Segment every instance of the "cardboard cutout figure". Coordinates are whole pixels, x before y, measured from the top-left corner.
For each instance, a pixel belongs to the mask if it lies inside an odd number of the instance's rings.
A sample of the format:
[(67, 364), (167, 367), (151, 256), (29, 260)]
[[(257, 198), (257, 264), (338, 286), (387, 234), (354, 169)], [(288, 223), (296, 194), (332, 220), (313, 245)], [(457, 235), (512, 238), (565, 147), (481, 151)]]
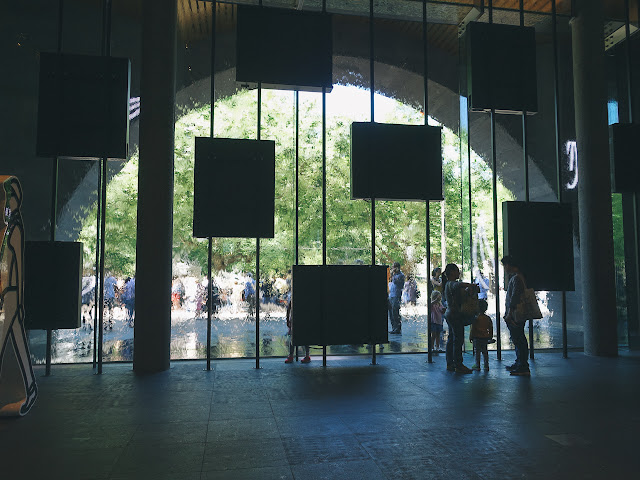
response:
[(24, 327), (24, 290), (23, 267), (24, 232), (20, 210), (22, 198), (22, 191), (18, 178), (11, 176), (0, 176), (0, 241), (0, 416), (23, 416), (32, 408), (37, 396), (37, 387), (31, 363), (27, 339)]

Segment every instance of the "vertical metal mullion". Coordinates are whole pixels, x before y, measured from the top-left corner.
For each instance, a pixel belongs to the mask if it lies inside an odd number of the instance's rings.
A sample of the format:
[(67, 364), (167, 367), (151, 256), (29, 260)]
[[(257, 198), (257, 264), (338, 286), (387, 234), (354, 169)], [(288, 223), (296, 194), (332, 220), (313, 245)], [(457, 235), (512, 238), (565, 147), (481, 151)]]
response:
[[(374, 57), (374, 0), (370, 0), (369, 22), (370, 22), (369, 28), (370, 54), (369, 62), (370, 64), (370, 119), (371, 123), (375, 123), (375, 80)], [(371, 198), (372, 217), (371, 218), (371, 239), (372, 243), (371, 262), (372, 266), (376, 264), (375, 246), (375, 198)]]
[[(52, 186), (51, 190), (50, 231), (50, 241), (55, 242), (56, 235), (57, 215), (58, 174), (59, 170), (59, 160), (57, 155), (53, 157), (52, 166)], [(58, 27), (57, 52), (60, 56), (62, 52), (63, 40), (62, 34), (63, 30), (63, 22), (64, 0), (59, 0), (58, 10)], [(51, 372), (52, 338), (52, 330), (47, 328), (46, 335), (45, 372), (45, 376), (49, 376)], [(95, 363), (95, 340), (94, 342), (94, 365)]]
[[(259, 359), (260, 361), (260, 348), (259, 317), (260, 303), (259, 299), (260, 285), (260, 239), (256, 237), (256, 255), (255, 296), (255, 309), (256, 331), (256, 337), (255, 341), (256, 345), (256, 369), (260, 368)], [(262, 94), (261, 90), (262, 88), (260, 80), (257, 85), (257, 140), (261, 140), (261, 102)], [(259, 0), (259, 6), (263, 7), (263, 1)]]
[[(294, 100), (295, 120), (295, 248), (295, 265), (299, 265), (299, 91), (295, 90)], [(296, 362), (298, 359), (298, 348), (295, 346)]]
[[(466, 137), (467, 139), (467, 151), (468, 173), (468, 192), (469, 214), (469, 238), (470, 258), (471, 270), (473, 267), (473, 234), (472, 211), (472, 177), (471, 166), (472, 168), (471, 159), (470, 134), (470, 118), (468, 106), (468, 103), (465, 103), (466, 107), (467, 127)], [(473, 270), (471, 273), (471, 282), (473, 282)]]
[[(528, 155), (527, 132), (527, 115), (526, 106), (523, 99), (522, 124), (523, 146), (523, 161), (524, 171), (525, 193), (525, 201), (529, 203), (529, 174)], [(520, 27), (525, 27), (524, 0), (519, 0), (520, 20)], [(524, 85), (524, 79), (521, 79), (521, 85)], [(524, 87), (521, 87), (521, 93), (524, 93)]]
[[(554, 65), (554, 98), (555, 120), (556, 159), (557, 189), (557, 195), (558, 203), (562, 203), (563, 199), (562, 170), (561, 161), (560, 115), (560, 102), (559, 70), (558, 51), (557, 24), (557, 15), (556, 0), (552, 0), (552, 37)], [(567, 329), (566, 292), (562, 290), (561, 295), (561, 310), (562, 332), (562, 346), (563, 358), (568, 358)]]
[(102, 198), (100, 193), (102, 190), (102, 180), (103, 182), (102, 170), (98, 164), (97, 175), (97, 202), (96, 225), (96, 233), (95, 262), (95, 275), (94, 298), (94, 363), (93, 367), (97, 369), (98, 333), (98, 313), (99, 299), (98, 295), (99, 279), (99, 273), (98, 268), (100, 261), (101, 238), (100, 231), (102, 208)]
[[(525, 202), (530, 202), (529, 185), (528, 147), (527, 140), (527, 123), (526, 119), (527, 115), (523, 92), (525, 91), (523, 86), (525, 80), (521, 78), (522, 113), (522, 126), (523, 160), (524, 178)], [(529, 319), (529, 356), (531, 360), (534, 360), (534, 330), (533, 319)], [(519, 0), (519, 7), (520, 27), (524, 27), (525, 20), (524, 9), (524, 0)]]
[(326, 91), (325, 87), (322, 87), (322, 264), (327, 265), (327, 248), (326, 244), (327, 240), (327, 197), (326, 172), (327, 168), (326, 161)]
[[(212, 260), (213, 246), (212, 237), (208, 237), (207, 272), (207, 343), (206, 366), (207, 371), (211, 371), (211, 339), (212, 317), (213, 301), (212, 268)], [(211, 48), (210, 61), (211, 76), (210, 95), (211, 100), (210, 122), (210, 138), (214, 138), (215, 134), (214, 127), (215, 101), (215, 80), (216, 36), (216, 17), (217, 3), (215, 0), (212, 4)]]
[[(500, 333), (501, 329), (500, 318), (500, 279), (499, 270), (498, 225), (497, 202), (497, 166), (496, 143), (496, 127), (495, 110), (493, 107), (490, 112), (491, 132), (491, 145), (492, 167), (492, 194), (493, 212), (494, 256), (494, 271), (495, 293), (496, 326), (497, 334), (497, 359), (501, 361), (501, 338)], [(491, 25), (493, 22), (493, 1), (489, 0), (488, 4), (489, 22)]]
[[(326, 199), (327, 195), (326, 186), (326, 106), (326, 88), (322, 86), (322, 258), (323, 266), (327, 265), (327, 247), (326, 249), (327, 237), (326, 222), (327, 218), (326, 207)], [(322, 353), (323, 359), (323, 366), (326, 367), (327, 363), (327, 346), (323, 345)], [(326, 0), (322, 0), (322, 13), (326, 15)]]
[(295, 265), (299, 265), (299, 92), (297, 89), (295, 92)]
[[(104, 294), (105, 241), (106, 223), (106, 204), (108, 172), (108, 158), (101, 158), (102, 182), (101, 186), (102, 208), (100, 223), (100, 241), (101, 245), (100, 252), (99, 277), (100, 283), (95, 286), (99, 287), (98, 324), (99, 330), (98, 334), (97, 369), (98, 374), (102, 374), (103, 352)], [(110, 57), (111, 53), (111, 21), (112, 5), (111, 0), (103, 0), (103, 30), (102, 34), (103, 38), (102, 56)]]
[[(424, 105), (424, 125), (428, 127), (429, 98), (428, 93), (428, 46), (427, 27), (428, 23), (427, 12), (427, 0), (423, 0), (422, 4), (423, 56), (423, 83)], [(426, 255), (426, 277), (428, 282), (431, 282), (431, 275), (430, 260), (431, 256), (430, 227), (430, 204), (428, 199), (425, 203), (426, 231), (426, 239), (425, 243)], [(431, 325), (431, 300), (427, 297), (427, 327), (428, 363), (433, 363), (433, 349), (431, 337), (432, 332)], [(428, 286), (427, 282), (427, 292), (429, 291)]]
[[(259, 296), (260, 288), (260, 238), (256, 238), (256, 255), (255, 296), (255, 310), (256, 332), (256, 369), (260, 369), (260, 294)], [(257, 91), (257, 140), (261, 140), (261, 105), (262, 91), (261, 82), (258, 82)]]
[[(374, 114), (375, 112), (375, 86), (374, 51), (374, 1), (370, 0), (369, 5), (369, 38), (370, 56), (369, 60), (370, 72), (370, 110), (371, 116), (370, 121), (374, 124), (375, 118)], [(375, 198), (371, 198), (371, 264), (372, 266), (376, 265), (375, 240), (376, 219), (375, 212)], [(377, 344), (372, 344), (372, 363), (373, 365), (377, 364), (376, 352)]]

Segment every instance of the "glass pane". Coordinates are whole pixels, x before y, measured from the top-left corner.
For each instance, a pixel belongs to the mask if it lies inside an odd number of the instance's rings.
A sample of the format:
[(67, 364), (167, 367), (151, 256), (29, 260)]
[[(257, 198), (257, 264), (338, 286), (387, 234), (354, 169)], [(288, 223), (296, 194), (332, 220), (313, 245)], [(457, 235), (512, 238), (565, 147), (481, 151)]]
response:
[(295, 127), (295, 93), (290, 91), (272, 90), (264, 90), (262, 94), (262, 120), (261, 139), (268, 139), (276, 141), (275, 220), (275, 238), (261, 240), (260, 263), (260, 356), (284, 356), (288, 354), (286, 316), (286, 308), (290, 290), (290, 270), (295, 261), (294, 233), (295, 229)]

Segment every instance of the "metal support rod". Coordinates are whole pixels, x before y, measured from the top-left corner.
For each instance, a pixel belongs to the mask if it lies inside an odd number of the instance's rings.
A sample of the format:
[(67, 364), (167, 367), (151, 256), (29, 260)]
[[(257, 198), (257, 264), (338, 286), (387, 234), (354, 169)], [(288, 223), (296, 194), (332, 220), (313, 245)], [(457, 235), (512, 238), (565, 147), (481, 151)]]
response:
[(322, 89), (322, 264), (327, 265), (327, 185), (326, 180), (327, 174), (326, 151), (326, 90), (324, 86)]
[[(51, 199), (50, 222), (50, 241), (55, 243), (57, 220), (57, 205), (58, 183), (59, 161), (57, 154), (53, 159), (52, 164), (52, 178)], [(63, 31), (63, 22), (64, 0), (59, 0), (58, 19), (57, 53), (61, 55), (62, 51), (63, 39), (62, 35)], [(47, 328), (46, 342), (45, 365), (45, 376), (49, 376), (51, 372), (52, 334), (52, 330)]]
[[(428, 125), (429, 98), (428, 93), (428, 48), (427, 27), (428, 23), (427, 12), (427, 0), (423, 0), (422, 9), (423, 65), (423, 81), (424, 107), (424, 126)], [(431, 280), (430, 261), (431, 255), (430, 232), (430, 204), (428, 199), (425, 203), (426, 233), (425, 247), (426, 251), (426, 263), (427, 293), (429, 290), (428, 285)], [(433, 349), (431, 335), (431, 299), (427, 297), (427, 325), (428, 363), (433, 363)]]
[[(526, 202), (530, 202), (529, 174), (528, 155), (527, 130), (527, 112), (523, 101), (522, 124), (523, 152), (524, 183), (525, 197)], [(524, 5), (524, 0), (520, 0), (520, 26), (524, 28), (525, 24)], [(524, 79), (522, 79), (521, 85), (524, 86)], [(530, 350), (533, 352), (533, 345)]]
[[(255, 293), (255, 310), (256, 332), (255, 345), (256, 343), (256, 364), (255, 368), (260, 369), (260, 294), (259, 296), (260, 288), (260, 239), (256, 237), (256, 258)], [(258, 82), (257, 89), (257, 140), (261, 140), (261, 107), (262, 91), (261, 82)], [(262, 1), (260, 1), (260, 6), (262, 6)]]
[[(523, 160), (524, 180), (525, 202), (530, 202), (529, 185), (528, 147), (527, 142), (527, 114), (523, 100), (522, 123)], [(529, 319), (529, 356), (531, 360), (534, 360), (534, 329), (533, 320)], [(524, 6), (524, 0), (519, 0), (519, 9), (520, 27), (524, 27), (525, 23)], [(521, 79), (521, 89), (523, 91), (524, 79)]]
[(104, 319), (104, 278), (105, 256), (106, 210), (107, 178), (107, 159), (103, 157), (100, 161), (102, 176), (101, 194), (102, 200), (102, 210), (100, 222), (100, 238), (101, 246), (100, 251), (99, 274), (100, 282), (96, 286), (99, 290), (98, 321), (98, 327), (97, 366), (97, 373), (102, 374), (103, 353)]
[[(106, 217), (107, 173), (107, 158), (100, 158), (100, 165), (102, 173), (101, 193), (102, 209), (100, 221), (100, 241), (99, 282), (96, 283), (96, 288), (99, 288), (98, 317), (98, 327), (97, 362), (97, 373), (102, 374), (103, 353), (104, 317), (104, 282), (105, 260), (105, 245)], [(110, 57), (111, 52), (111, 19), (112, 5), (111, 0), (103, 0), (103, 7), (102, 56)]]
[[(327, 196), (326, 179), (327, 175), (326, 156), (326, 90), (324, 86), (322, 89), (322, 261), (323, 266), (327, 266), (327, 230), (326, 226), (327, 216)], [(323, 366), (326, 367), (327, 361), (327, 346), (323, 344)]]
[[(468, 193), (469, 215), (469, 237), (470, 259), (470, 270), (473, 270), (473, 234), (472, 211), (472, 174), (471, 169), (472, 165), (471, 160), (470, 133), (470, 119), (468, 105), (469, 104), (465, 103), (466, 108), (467, 126), (466, 138), (467, 142), (467, 151), (468, 173)], [(471, 271), (471, 277), (470, 282), (473, 283), (473, 271)]]
[(493, 230), (494, 238), (494, 271), (495, 293), (496, 324), (497, 336), (497, 358), (501, 361), (501, 343), (500, 332), (501, 328), (500, 317), (500, 275), (499, 271), (498, 226), (497, 203), (497, 182), (496, 173), (497, 163), (495, 143), (495, 112), (493, 108), (491, 111), (491, 136), (492, 166), (493, 210), (494, 226)]
[[(212, 237), (208, 237), (207, 271), (207, 333), (206, 370), (211, 371), (211, 339), (212, 317), (213, 302), (212, 269), (212, 262), (213, 244)], [(211, 76), (210, 95), (211, 101), (210, 110), (210, 138), (214, 138), (215, 90), (215, 74), (216, 30), (216, 8), (217, 4), (214, 0), (212, 4), (211, 50), (210, 56), (211, 62)]]
[(297, 89), (295, 92), (295, 265), (299, 265), (299, 250), (298, 246), (299, 242), (299, 92)]
[[(497, 163), (496, 140), (496, 127), (495, 110), (493, 107), (490, 114), (491, 130), (491, 146), (492, 168), (492, 198), (493, 208), (494, 264), (495, 302), (497, 340), (496, 344), (497, 348), (497, 359), (501, 361), (501, 332), (500, 309), (500, 279), (499, 270), (498, 225), (497, 202)], [(493, 1), (489, 0), (488, 6), (489, 24), (493, 24)]]
[(97, 175), (97, 194), (96, 233), (95, 260), (95, 267), (94, 302), (94, 341), (93, 356), (94, 358), (93, 367), (97, 369), (98, 361), (97, 357), (98, 347), (98, 317), (99, 299), (98, 295), (99, 277), (98, 267), (100, 262), (101, 236), (101, 230), (100, 230), (102, 210), (102, 197), (100, 193), (102, 190), (102, 170), (98, 164)]
[[(370, 108), (371, 116), (370, 120), (373, 124), (375, 120), (375, 80), (374, 57), (374, 1), (370, 0), (369, 7), (369, 38), (370, 56), (369, 61), (370, 65)], [(371, 266), (376, 265), (376, 255), (375, 251), (376, 247), (375, 240), (376, 221), (375, 212), (375, 198), (371, 198)], [(372, 364), (377, 365), (376, 348), (376, 344), (372, 344)]]
[(211, 370), (211, 341), (212, 313), (213, 304), (212, 291), (212, 237), (208, 237), (208, 250), (207, 273), (207, 299), (206, 303), (207, 307), (207, 325), (206, 368), (207, 372)]
[[(295, 265), (299, 265), (299, 185), (299, 92), (297, 89), (294, 96), (295, 98), (295, 171), (295, 248)], [(295, 360), (298, 361), (298, 349), (295, 345)]]
[[(50, 241), (55, 243), (57, 218), (57, 198), (58, 176), (59, 164), (57, 155), (53, 160), (52, 167), (52, 183), (51, 196)], [(46, 345), (45, 376), (49, 376), (51, 373), (51, 364), (52, 342), (52, 330), (47, 328)]]
[[(557, 27), (557, 11), (556, 0), (552, 0), (552, 38), (554, 66), (554, 99), (555, 121), (556, 159), (557, 191), (557, 199), (560, 204), (563, 200), (563, 193), (562, 170), (561, 161), (562, 157), (561, 148), (560, 123), (560, 97), (559, 74), (558, 48)], [(561, 292), (561, 310), (562, 332), (562, 346), (563, 358), (568, 358), (567, 329), (566, 300), (566, 291)]]

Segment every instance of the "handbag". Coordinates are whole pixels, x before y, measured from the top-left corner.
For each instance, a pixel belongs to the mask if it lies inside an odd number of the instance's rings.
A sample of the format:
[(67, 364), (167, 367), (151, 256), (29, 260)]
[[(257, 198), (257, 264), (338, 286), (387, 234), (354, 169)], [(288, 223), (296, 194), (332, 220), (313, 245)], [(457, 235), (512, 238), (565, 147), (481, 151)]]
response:
[(524, 286), (525, 288), (520, 300), (515, 310), (515, 318), (516, 322), (523, 323), (527, 320), (538, 319), (542, 319), (543, 317), (538, 304), (534, 289), (530, 288), (527, 288), (525, 281), (523, 279)]
[[(459, 289), (457, 293), (457, 298), (453, 299), (454, 303), (458, 304), (460, 309), (456, 312), (456, 316), (463, 326), (471, 325), (479, 312), (478, 296), (476, 292), (469, 292), (463, 289)], [(450, 281), (445, 288), (445, 290), (450, 289)], [(455, 311), (455, 307), (451, 310)], [(451, 293), (449, 293), (450, 297)]]
[(463, 315), (468, 316), (475, 318), (479, 312), (479, 305), (478, 294), (474, 292), (469, 292), (465, 290), (461, 290), (461, 295), (462, 299), (461, 303), (460, 310)]

